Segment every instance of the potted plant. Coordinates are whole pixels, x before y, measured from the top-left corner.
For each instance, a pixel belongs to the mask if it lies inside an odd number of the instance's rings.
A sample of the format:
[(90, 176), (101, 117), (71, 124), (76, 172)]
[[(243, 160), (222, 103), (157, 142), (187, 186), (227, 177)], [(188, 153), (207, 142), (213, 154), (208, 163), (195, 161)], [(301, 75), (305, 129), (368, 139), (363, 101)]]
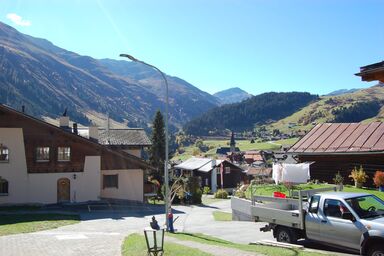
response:
[(384, 172), (382, 171), (377, 170), (375, 173), (373, 180), (375, 185), (379, 188), (379, 191), (383, 192), (384, 190)]
[(358, 188), (362, 188), (363, 183), (365, 183), (368, 176), (364, 170), (362, 166), (359, 167), (361, 168), (354, 167), (354, 168), (349, 176), (349, 177), (353, 179), (355, 183), (355, 187)]
[(333, 180), (336, 186), (337, 185), (339, 187), (339, 191), (342, 191), (343, 189), (343, 183), (344, 179), (342, 175), (341, 176), (340, 171), (339, 171), (335, 174), (335, 178), (334, 176)]

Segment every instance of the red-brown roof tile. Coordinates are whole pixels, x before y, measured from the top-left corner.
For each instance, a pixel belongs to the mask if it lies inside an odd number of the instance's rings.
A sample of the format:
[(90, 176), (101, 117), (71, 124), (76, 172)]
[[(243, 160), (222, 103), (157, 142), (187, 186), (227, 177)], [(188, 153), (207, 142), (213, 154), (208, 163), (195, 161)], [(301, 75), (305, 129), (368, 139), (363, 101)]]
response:
[(384, 151), (384, 123), (378, 122), (374, 122), (369, 124), (353, 123), (329, 123), (319, 124), (316, 126), (306, 135), (294, 145), (290, 148), (288, 152), (293, 153), (305, 153), (309, 154), (324, 153), (339, 153), (362, 152), (371, 152)]

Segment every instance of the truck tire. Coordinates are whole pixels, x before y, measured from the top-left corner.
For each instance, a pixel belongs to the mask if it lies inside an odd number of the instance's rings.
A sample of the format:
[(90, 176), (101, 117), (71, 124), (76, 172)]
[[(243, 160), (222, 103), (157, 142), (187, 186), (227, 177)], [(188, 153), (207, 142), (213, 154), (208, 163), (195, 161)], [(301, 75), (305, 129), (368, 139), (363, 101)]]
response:
[(384, 256), (384, 247), (383, 245), (375, 244), (368, 250), (368, 256)]
[(293, 244), (297, 243), (297, 236), (296, 231), (285, 227), (278, 227), (276, 231), (276, 240), (279, 242), (287, 243), (291, 243)]

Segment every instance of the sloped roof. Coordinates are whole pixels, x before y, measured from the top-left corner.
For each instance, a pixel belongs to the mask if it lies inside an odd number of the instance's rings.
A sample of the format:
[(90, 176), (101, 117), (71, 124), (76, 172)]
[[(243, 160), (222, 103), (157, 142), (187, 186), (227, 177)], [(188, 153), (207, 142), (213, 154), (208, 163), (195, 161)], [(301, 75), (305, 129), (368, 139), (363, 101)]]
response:
[(373, 122), (368, 124), (354, 123), (325, 123), (316, 125), (314, 128), (288, 150), (288, 153), (309, 154), (340, 154), (351, 153), (374, 152), (384, 152), (384, 123), (380, 122)]
[(360, 67), (360, 72), (354, 75), (359, 76), (362, 78), (362, 81), (373, 81), (378, 80), (383, 82), (384, 80), (384, 61), (380, 62)]
[(103, 145), (115, 145), (136, 146), (150, 146), (151, 142), (146, 133), (144, 129), (136, 128), (130, 128), (128, 129), (115, 129), (103, 130), (99, 130), (99, 143)]
[[(180, 164), (175, 166), (176, 169), (180, 169), (193, 171), (194, 170), (202, 172), (209, 172), (213, 169), (212, 167), (212, 163), (213, 159), (207, 158), (201, 158), (193, 157), (189, 159)], [(221, 163), (225, 162), (226, 164), (231, 165), (236, 168), (242, 171), (244, 171), (242, 168), (226, 160), (215, 160), (215, 167), (219, 167)]]
[(192, 170), (196, 170), (208, 164), (209, 163), (211, 163), (212, 159), (208, 158), (202, 158), (192, 157), (178, 165), (175, 166), (176, 169)]

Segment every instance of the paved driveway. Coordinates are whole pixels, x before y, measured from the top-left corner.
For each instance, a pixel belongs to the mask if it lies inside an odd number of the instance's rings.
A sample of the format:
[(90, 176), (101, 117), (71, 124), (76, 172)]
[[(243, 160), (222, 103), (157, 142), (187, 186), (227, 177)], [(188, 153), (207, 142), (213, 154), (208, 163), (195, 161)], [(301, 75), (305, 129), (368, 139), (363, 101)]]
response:
[[(155, 215), (160, 225), (164, 223), (164, 207), (160, 206), (134, 206), (109, 209), (94, 209), (94, 212), (84, 212), (80, 213), (82, 221), (78, 224), (61, 227), (56, 229), (32, 233), (6, 236), (0, 236), (0, 256), (49, 256), (53, 255), (58, 256), (88, 256), (109, 255), (107, 256), (121, 255), (121, 245), (125, 237), (134, 232), (142, 233), (144, 227), (148, 226), (152, 216)], [(225, 211), (230, 211), (230, 200), (225, 200), (206, 207), (196, 207), (178, 206), (174, 207), (174, 217), (179, 217), (175, 223), (175, 228), (179, 231), (198, 233), (202, 233), (238, 243), (247, 243), (265, 239), (273, 239), (271, 232), (259, 232), (259, 228), (264, 225), (260, 223), (242, 222), (214, 222), (212, 215), (212, 211), (218, 210)]]

